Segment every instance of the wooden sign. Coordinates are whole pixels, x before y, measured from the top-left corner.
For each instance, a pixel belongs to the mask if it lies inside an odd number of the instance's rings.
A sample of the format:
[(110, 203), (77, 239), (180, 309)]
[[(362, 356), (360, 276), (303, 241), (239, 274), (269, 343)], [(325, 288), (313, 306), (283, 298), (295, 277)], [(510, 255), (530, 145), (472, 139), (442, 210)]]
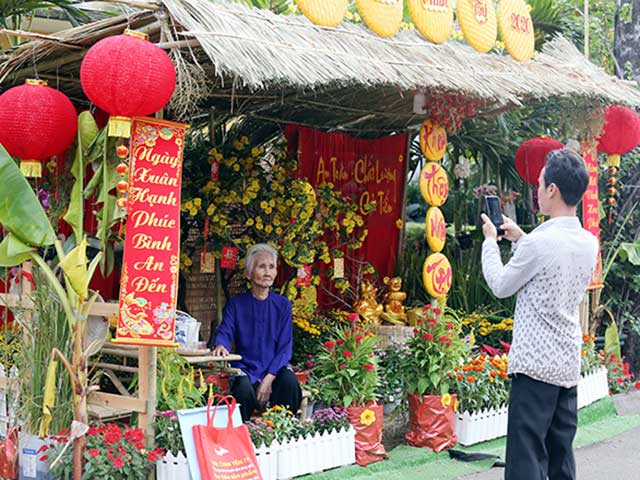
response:
[(390, 37), (394, 35), (399, 31), (403, 17), (403, 4), (402, 0), (356, 0), (357, 8), (364, 21), (368, 28), (381, 37)]
[(119, 315), (115, 342), (120, 343), (154, 346), (174, 346), (177, 287), (179, 266), (180, 228), (180, 193), (185, 129), (187, 125), (151, 118), (142, 117), (133, 119), (129, 179), (128, 215), (121, 283)]
[(443, 157), (447, 147), (447, 134), (445, 128), (435, 123), (430, 120), (426, 120), (422, 126), (419, 134), (421, 150), (424, 156), (431, 161), (440, 161)]
[(433, 252), (441, 252), (444, 247), (446, 240), (446, 224), (445, 219), (441, 211), (438, 207), (431, 207), (427, 212), (425, 220), (426, 239), (429, 247)]
[(452, 282), (452, 269), (447, 257), (440, 253), (434, 253), (425, 260), (423, 267), (423, 280), (426, 291), (431, 297), (438, 298), (445, 296), (450, 290)]
[(329, 27), (336, 27), (341, 23), (347, 10), (348, 6), (349, 0), (295, 0), (296, 4), (302, 13), (314, 24)]
[(428, 40), (437, 44), (445, 42), (450, 37), (453, 26), (453, 0), (407, 0), (407, 3), (411, 17), (418, 31)]
[(494, 47), (497, 36), (497, 23), (495, 10), (493, 0), (457, 0), (456, 15), (464, 36), (468, 43), (476, 50), (485, 53), (489, 51)]
[(525, 61), (530, 60), (534, 52), (535, 42), (534, 29), (528, 5), (522, 0), (500, 0), (498, 7), (498, 24), (501, 36), (505, 44), (506, 49), (513, 58), (519, 61)]
[(419, 183), (419, 189), (424, 199), (429, 205), (438, 207), (444, 204), (448, 197), (449, 190), (447, 173), (439, 163), (433, 162), (427, 162), (420, 172)]

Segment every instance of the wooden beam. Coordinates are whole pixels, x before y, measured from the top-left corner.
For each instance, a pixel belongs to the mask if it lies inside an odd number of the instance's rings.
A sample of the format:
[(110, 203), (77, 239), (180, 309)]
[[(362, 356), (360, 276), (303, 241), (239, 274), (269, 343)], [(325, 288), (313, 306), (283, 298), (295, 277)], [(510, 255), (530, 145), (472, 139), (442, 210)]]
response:
[(117, 3), (126, 5), (130, 6), (134, 8), (139, 8), (139, 9), (156, 11), (161, 9), (161, 6), (154, 3), (139, 2), (131, 0), (101, 0), (110, 3)]
[(157, 43), (156, 46), (166, 50), (172, 49), (191, 48), (200, 47), (200, 42), (196, 39), (187, 39), (189, 40), (184, 40), (163, 42)]
[(146, 412), (146, 403), (143, 399), (128, 397), (124, 397), (120, 395), (102, 392), (94, 392), (89, 395), (88, 402), (94, 405), (100, 405), (122, 409), (128, 409), (135, 412), (142, 413)]
[(37, 40), (59, 44), (71, 49), (81, 50), (85, 48), (84, 47), (66, 42), (64, 39), (58, 37), (31, 32), (28, 32), (20, 30), (0, 29), (0, 34), (4, 34), (17, 37)]
[(138, 367), (133, 367), (116, 364), (111, 363), (99, 362), (91, 362), (91, 365), (100, 368), (108, 369), (116, 371), (120, 371), (130, 373), (138, 373), (139, 371)]

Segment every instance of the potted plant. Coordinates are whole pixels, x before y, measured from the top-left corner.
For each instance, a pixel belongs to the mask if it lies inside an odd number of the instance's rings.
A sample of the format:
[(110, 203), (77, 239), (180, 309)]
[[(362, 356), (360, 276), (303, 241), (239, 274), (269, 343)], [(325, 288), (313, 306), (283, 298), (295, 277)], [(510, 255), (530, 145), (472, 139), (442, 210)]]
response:
[(337, 327), (331, 339), (325, 342), (323, 351), (318, 354), (315, 369), (320, 380), (320, 389), (322, 397), (329, 405), (341, 406), (347, 409), (350, 422), (355, 431), (356, 447), (356, 463), (363, 466), (386, 458), (387, 454), (381, 442), (383, 422), (383, 405), (376, 402), (376, 389), (379, 383), (377, 361), (374, 352), (377, 339), (374, 335), (359, 327), (348, 328)]
[(460, 327), (456, 318), (452, 314), (444, 315), (441, 307), (428, 305), (423, 308), (422, 316), (417, 321), (413, 336), (408, 340), (409, 354), (405, 358), (403, 365), (406, 378), (410, 425), (405, 437), (409, 445), (431, 449), (438, 452), (451, 447), (457, 442), (454, 427), (454, 406), (456, 402), (456, 396), (450, 393), (453, 386), (453, 378), (449, 375), (453, 370), (468, 353), (468, 346), (459, 336)]
[(507, 373), (508, 360), (506, 355), (498, 355), (492, 356), (481, 354), (455, 369), (455, 383), (454, 390), (459, 401), (459, 407), (455, 417), (455, 426), (458, 442), (464, 445), (469, 445), (494, 438), (506, 435), (507, 429), (507, 407), (510, 383)]
[[(595, 346), (595, 337), (588, 334), (583, 334), (583, 343), (581, 351), (581, 376), (578, 386), (577, 397), (578, 395), (578, 409), (586, 406), (602, 398), (606, 397), (609, 391), (608, 378), (608, 371), (604, 364), (603, 356), (598, 353)], [(632, 380), (632, 375), (629, 371), (629, 364), (618, 361), (613, 363), (614, 365), (611, 370), (615, 384), (611, 390), (621, 387), (624, 383)], [(618, 382), (617, 378), (621, 378)]]
[[(136, 478), (147, 478), (150, 470), (153, 465), (163, 453), (160, 448), (146, 449), (144, 442), (144, 431), (140, 428), (122, 427), (114, 423), (102, 425), (90, 426), (86, 435), (87, 439), (86, 449), (84, 455), (85, 462), (82, 479), (93, 479), (97, 478), (113, 480), (126, 480)], [(41, 447), (42, 454), (48, 456), (51, 463), (51, 469), (52, 477), (62, 480), (70, 480), (73, 476), (72, 449), (68, 448), (71, 436), (68, 433), (50, 437), (55, 443)]]

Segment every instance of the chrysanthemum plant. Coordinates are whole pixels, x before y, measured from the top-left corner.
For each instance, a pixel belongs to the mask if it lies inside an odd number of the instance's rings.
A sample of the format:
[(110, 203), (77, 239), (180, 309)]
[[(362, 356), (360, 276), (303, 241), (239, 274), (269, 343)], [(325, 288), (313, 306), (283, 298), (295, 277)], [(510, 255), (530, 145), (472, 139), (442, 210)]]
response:
[(408, 341), (409, 353), (404, 359), (403, 364), (408, 393), (422, 395), (444, 395), (449, 393), (453, 386), (452, 371), (468, 356), (469, 346), (460, 336), (460, 327), (456, 318), (446, 313), (438, 306), (427, 305), (419, 316), (413, 335)]
[(375, 336), (361, 328), (357, 327), (351, 328), (336, 327), (335, 332), (331, 339), (324, 343), (323, 350), (317, 357), (314, 372), (320, 379), (320, 395), (328, 404), (346, 407), (355, 406), (364, 406), (368, 402), (376, 399), (375, 391), (379, 381), (377, 359), (374, 355), (375, 345), (377, 340)]

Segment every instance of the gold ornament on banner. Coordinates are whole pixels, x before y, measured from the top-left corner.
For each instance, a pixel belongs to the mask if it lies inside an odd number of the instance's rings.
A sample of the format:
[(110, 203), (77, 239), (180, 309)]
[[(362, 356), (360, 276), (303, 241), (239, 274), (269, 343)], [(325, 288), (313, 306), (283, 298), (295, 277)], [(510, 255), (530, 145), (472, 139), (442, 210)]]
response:
[(450, 37), (453, 26), (453, 0), (407, 0), (410, 14), (416, 27), (423, 36), (428, 40), (437, 44), (445, 42)]
[(423, 280), (426, 291), (431, 297), (438, 298), (444, 297), (450, 291), (452, 280), (452, 269), (449, 261), (446, 256), (440, 253), (434, 253), (425, 260), (423, 267)]
[(303, 14), (313, 23), (317, 25), (329, 27), (336, 27), (341, 23), (347, 10), (348, 6), (349, 0), (295, 0), (296, 4)]
[(495, 8), (492, 0), (457, 0), (456, 15), (465, 38), (470, 45), (476, 50), (485, 53), (491, 50), (496, 42), (497, 34), (497, 24)]
[(439, 163), (433, 162), (427, 162), (420, 172), (419, 183), (419, 188), (422, 195), (427, 204), (438, 207), (444, 204), (448, 196), (449, 190), (447, 173)]
[(396, 34), (399, 30), (402, 22), (403, 14), (403, 4), (402, 0), (356, 0), (357, 8), (368, 28), (381, 37), (390, 37)]
[(446, 240), (446, 222), (441, 210), (437, 207), (431, 207), (427, 212), (425, 220), (425, 226), (426, 238), (429, 248), (434, 252), (441, 252), (444, 247)]
[(431, 161), (439, 161), (443, 158), (447, 145), (447, 134), (445, 128), (431, 120), (426, 120), (422, 126), (419, 134), (421, 150), (424, 156)]
[(528, 5), (522, 0), (500, 0), (498, 7), (498, 23), (502, 40), (504, 41), (506, 49), (513, 58), (519, 61), (525, 61), (530, 60), (534, 52), (535, 42), (534, 29)]

